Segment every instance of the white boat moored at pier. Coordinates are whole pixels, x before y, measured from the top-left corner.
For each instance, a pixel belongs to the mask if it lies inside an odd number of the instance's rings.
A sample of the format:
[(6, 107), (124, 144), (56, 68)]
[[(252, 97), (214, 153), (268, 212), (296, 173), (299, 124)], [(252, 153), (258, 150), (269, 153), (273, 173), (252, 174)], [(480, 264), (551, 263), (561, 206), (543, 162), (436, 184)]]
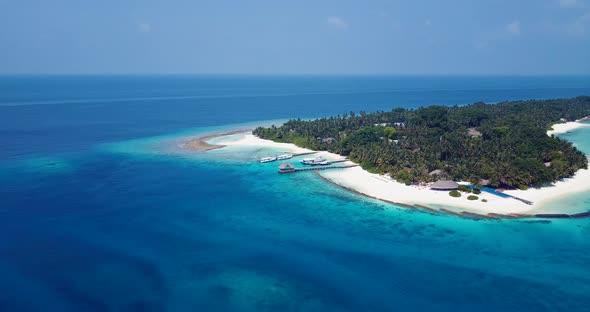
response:
[(330, 163), (326, 158), (319, 156), (320, 157), (310, 158), (305, 158), (302, 160), (301, 161), (302, 164), (309, 165), (329, 165)]
[(259, 162), (262, 163), (272, 162), (277, 160), (277, 157), (264, 157), (259, 159)]
[(283, 160), (292, 158), (294, 156), (291, 154), (281, 154), (283, 155), (279, 155), (275, 158), (277, 158), (277, 160)]

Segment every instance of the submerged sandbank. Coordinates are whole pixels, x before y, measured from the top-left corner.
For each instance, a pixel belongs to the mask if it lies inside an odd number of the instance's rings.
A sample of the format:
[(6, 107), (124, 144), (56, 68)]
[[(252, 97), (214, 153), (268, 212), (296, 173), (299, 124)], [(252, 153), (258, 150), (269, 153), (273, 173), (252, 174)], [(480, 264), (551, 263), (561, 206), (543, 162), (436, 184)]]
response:
[(207, 141), (210, 141), (221, 137), (228, 136), (236, 134), (249, 132), (252, 130), (247, 130), (241, 129), (243, 130), (236, 130), (228, 132), (209, 135), (190, 140), (186, 142), (181, 145), (182, 148), (190, 149), (190, 150), (203, 152), (216, 149), (225, 147), (225, 145), (208, 143)]

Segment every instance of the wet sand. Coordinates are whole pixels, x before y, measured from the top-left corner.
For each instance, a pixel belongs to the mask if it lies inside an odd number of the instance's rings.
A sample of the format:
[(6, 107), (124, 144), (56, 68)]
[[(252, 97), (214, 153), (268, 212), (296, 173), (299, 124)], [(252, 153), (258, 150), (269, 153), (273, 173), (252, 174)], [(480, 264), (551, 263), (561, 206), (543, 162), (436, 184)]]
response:
[(251, 132), (251, 129), (242, 129), (240, 130), (234, 130), (229, 132), (219, 133), (209, 135), (190, 140), (184, 143), (181, 147), (195, 151), (204, 152), (225, 147), (225, 145), (206, 143), (209, 141), (219, 137), (237, 134), (242, 133)]

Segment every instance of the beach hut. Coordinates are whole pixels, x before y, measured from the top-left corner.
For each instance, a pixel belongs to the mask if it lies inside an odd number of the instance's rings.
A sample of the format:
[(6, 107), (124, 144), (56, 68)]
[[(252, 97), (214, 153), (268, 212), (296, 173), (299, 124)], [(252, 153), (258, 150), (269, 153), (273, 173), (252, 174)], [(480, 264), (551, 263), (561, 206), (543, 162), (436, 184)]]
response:
[(449, 180), (440, 180), (436, 182), (431, 186), (432, 191), (433, 190), (437, 190), (446, 191), (454, 190), (458, 189), (459, 184), (453, 181)]
[(288, 173), (295, 172), (295, 169), (293, 165), (289, 163), (284, 163), (279, 166), (279, 173)]

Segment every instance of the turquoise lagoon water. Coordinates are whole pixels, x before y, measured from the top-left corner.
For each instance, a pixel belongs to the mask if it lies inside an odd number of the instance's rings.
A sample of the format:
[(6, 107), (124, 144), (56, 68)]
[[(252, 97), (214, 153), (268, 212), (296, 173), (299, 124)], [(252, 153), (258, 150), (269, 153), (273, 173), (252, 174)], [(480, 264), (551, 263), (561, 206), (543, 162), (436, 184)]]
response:
[[(258, 155), (276, 151), (256, 148), (220, 149), (205, 154), (183, 153), (177, 146), (187, 137), (257, 124), (257, 120), (328, 115), (349, 111), (386, 109), (395, 106), (413, 107), (435, 103), (452, 104), (520, 98), (549, 98), (590, 94), (588, 77), (450, 77), (257, 77), (5, 77), (0, 80), (0, 227), (0, 311), (433, 311), (586, 311), (590, 303), (590, 240), (590, 219), (476, 221), (416, 212), (359, 197), (322, 182), (314, 174), (278, 175), (275, 164), (265, 165), (250, 161)], [(581, 131), (563, 135), (584, 147), (590, 133)]]

